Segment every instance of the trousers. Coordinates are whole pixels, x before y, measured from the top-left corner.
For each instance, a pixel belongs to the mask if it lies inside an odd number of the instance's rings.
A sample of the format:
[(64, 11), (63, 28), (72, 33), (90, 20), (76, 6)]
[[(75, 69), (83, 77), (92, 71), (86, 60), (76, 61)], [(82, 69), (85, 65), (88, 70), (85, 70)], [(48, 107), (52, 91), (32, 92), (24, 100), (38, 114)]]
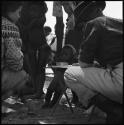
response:
[[(65, 82), (67, 86), (68, 87), (74, 91), (78, 96), (80, 101), (86, 106), (88, 105), (88, 103), (92, 97), (99, 93), (107, 97), (113, 101), (115, 101), (121, 104), (122, 104), (123, 100), (123, 63), (119, 63), (121, 64), (116, 65), (114, 70), (111, 72), (107, 69), (94, 67), (82, 68), (79, 66), (73, 66), (68, 68), (65, 72), (64, 76)], [(112, 76), (111, 74), (112, 72)]]

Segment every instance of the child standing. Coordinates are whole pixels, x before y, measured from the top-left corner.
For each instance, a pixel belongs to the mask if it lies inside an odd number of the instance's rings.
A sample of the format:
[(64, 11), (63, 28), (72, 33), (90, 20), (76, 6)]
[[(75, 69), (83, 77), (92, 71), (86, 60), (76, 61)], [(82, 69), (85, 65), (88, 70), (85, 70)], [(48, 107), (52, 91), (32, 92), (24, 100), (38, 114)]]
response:
[[(55, 105), (59, 98), (62, 92), (62, 90), (60, 86), (60, 81), (62, 76), (63, 76), (65, 69), (53, 69), (54, 73), (54, 77), (47, 90), (47, 92), (45, 98), (45, 102), (43, 106), (42, 107), (42, 108), (46, 108), (50, 107), (51, 108)], [(61, 54), (60, 52), (59, 58), (58, 56), (54, 61), (53, 64), (55, 64), (55, 62), (67, 62), (69, 65), (76, 62), (77, 60), (76, 51), (74, 47), (72, 45), (68, 44), (66, 45), (62, 48)], [(76, 97), (75, 93), (71, 92), (74, 94), (74, 98), (76, 98), (75, 95)], [(53, 99), (52, 97), (53, 94)]]

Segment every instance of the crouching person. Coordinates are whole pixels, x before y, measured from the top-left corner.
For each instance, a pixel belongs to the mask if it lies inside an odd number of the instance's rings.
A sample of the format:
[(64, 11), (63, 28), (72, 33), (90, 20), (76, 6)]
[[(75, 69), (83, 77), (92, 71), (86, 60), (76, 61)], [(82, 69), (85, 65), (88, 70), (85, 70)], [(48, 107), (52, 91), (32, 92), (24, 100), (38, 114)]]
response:
[[(79, 66), (73, 66), (68, 68), (65, 72), (64, 76), (67, 87), (71, 88), (78, 96), (79, 99), (82, 103), (86, 109), (88, 108), (91, 103), (91, 101), (94, 97), (98, 97), (95, 95), (102, 95), (100, 99), (102, 100), (102, 101), (101, 105), (99, 102), (100, 107), (103, 111), (107, 113), (107, 123), (121, 123), (122, 121), (122, 112), (121, 108), (116, 108), (114, 106), (112, 110), (112, 104), (117, 104), (121, 106), (119, 107), (122, 107), (123, 99), (123, 69), (122, 50), (123, 50), (122, 46), (123, 42), (122, 35), (123, 34), (122, 27), (123, 24), (121, 20), (114, 19), (103, 15), (102, 11), (105, 7), (105, 2), (97, 2), (92, 1), (88, 2), (83, 2), (78, 6), (77, 7), (74, 12), (76, 20), (77, 21), (82, 17), (83, 23), (85, 23), (84, 37), (84, 41), (82, 45), (81, 45), (78, 62), (79, 62)], [(99, 64), (99, 66), (95, 66), (93, 62), (96, 60)], [(103, 102), (102, 97), (103, 96), (105, 100)], [(81, 17), (80, 13), (83, 13)], [(105, 101), (107, 99), (110, 101)], [(112, 102), (113, 103), (108, 103), (108, 102)], [(80, 16), (78, 16), (79, 13)]]
[(28, 80), (28, 75), (23, 69), (23, 53), (21, 52), (21, 48), (22, 42), (20, 38), (20, 36), (18, 28), (16, 25), (16, 23), (20, 16), (19, 14), (20, 14), (22, 7), (22, 2), (8, 1), (3, 1), (2, 4), (2, 36), (1, 53), (2, 53), (1, 56), (2, 60), (1, 60), (2, 78), (2, 100), (6, 99), (7, 98), (12, 95), (15, 91), (20, 91), (21, 87), (22, 89), (23, 87)]

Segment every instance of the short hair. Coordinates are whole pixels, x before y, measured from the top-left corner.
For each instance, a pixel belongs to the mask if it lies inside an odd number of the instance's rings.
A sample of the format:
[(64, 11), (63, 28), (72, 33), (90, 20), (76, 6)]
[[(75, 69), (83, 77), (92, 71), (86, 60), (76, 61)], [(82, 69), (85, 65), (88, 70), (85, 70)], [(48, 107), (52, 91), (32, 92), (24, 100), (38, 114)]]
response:
[[(61, 61), (65, 61), (69, 63), (69, 64), (73, 64), (71, 63), (77, 62), (77, 55), (76, 50), (73, 45), (69, 44), (68, 44), (64, 45), (64, 47), (62, 49), (61, 53), (60, 52), (60, 57)], [(70, 57), (67, 57), (69, 58), (65, 60), (62, 56), (61, 54), (62, 54), (65, 52), (66, 49), (68, 52), (72, 52), (70, 53)]]
[(44, 26), (44, 32), (46, 33), (50, 33), (52, 31), (51, 27), (47, 26)]
[(65, 48), (69, 49), (73, 50), (72, 51), (73, 56), (75, 56), (77, 52), (76, 51), (76, 50), (73, 45), (69, 44), (65, 44), (67, 45), (63, 45), (65, 46), (61, 49), (67, 49)]
[(23, 5), (24, 2), (20, 1), (2, 1), (2, 16), (7, 16), (8, 11), (9, 12), (13, 12), (16, 11), (19, 7)]

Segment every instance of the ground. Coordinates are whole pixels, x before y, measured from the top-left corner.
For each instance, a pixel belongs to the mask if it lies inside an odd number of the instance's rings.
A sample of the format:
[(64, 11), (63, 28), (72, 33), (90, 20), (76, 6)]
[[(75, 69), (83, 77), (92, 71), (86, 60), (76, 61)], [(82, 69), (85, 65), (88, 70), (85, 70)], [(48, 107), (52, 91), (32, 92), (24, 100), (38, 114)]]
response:
[[(104, 124), (105, 122), (105, 118), (104, 113), (100, 111), (100, 110), (96, 108), (95, 111), (92, 116), (90, 120), (89, 121), (90, 113), (83, 112), (83, 110), (82, 109), (77, 107), (73, 107), (74, 113), (71, 112), (69, 108), (65, 105), (60, 104), (58, 105), (57, 106), (55, 110), (55, 108), (49, 109), (43, 109), (42, 107), (43, 103), (44, 103), (42, 99), (40, 100), (33, 100), (33, 104), (31, 110), (32, 111), (31, 113), (28, 109), (28, 107), (30, 107), (25, 104), (17, 104), (17, 103), (12, 105), (8, 104), (7, 105), (12, 108), (16, 110), (16, 112), (10, 113), (5, 117), (2, 117), (1, 123), (4, 124), (95, 124)], [(45, 92), (51, 80), (51, 78), (47, 78), (45, 84), (44, 90)], [(67, 92), (69, 97), (71, 97), (71, 92), (70, 94), (69, 89)], [(65, 97), (63, 96), (61, 100), (61, 102), (65, 101)]]

